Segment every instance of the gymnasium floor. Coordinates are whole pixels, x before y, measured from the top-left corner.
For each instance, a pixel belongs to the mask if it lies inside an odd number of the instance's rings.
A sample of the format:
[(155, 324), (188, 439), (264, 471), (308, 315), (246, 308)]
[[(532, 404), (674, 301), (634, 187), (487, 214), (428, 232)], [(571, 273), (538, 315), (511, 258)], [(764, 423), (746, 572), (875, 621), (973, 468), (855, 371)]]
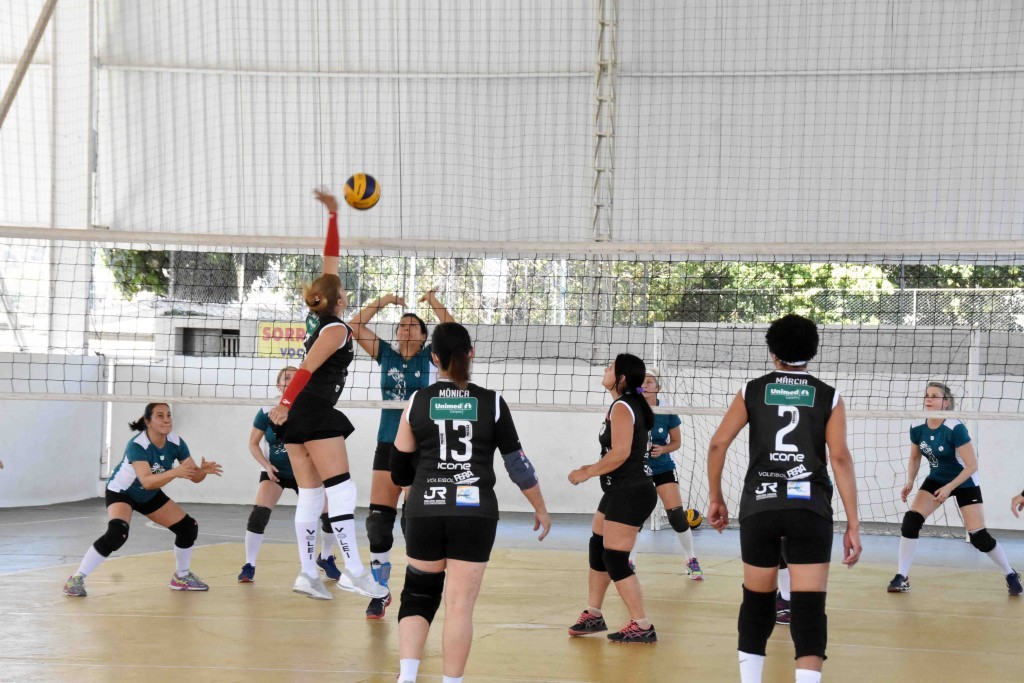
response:
[[(254, 585), (238, 585), (234, 579), (244, 559), (242, 539), (249, 506), (185, 505), (202, 529), (192, 568), (212, 586), (209, 593), (177, 593), (165, 587), (173, 568), (170, 533), (135, 518), (127, 546), (88, 578), (88, 599), (67, 599), (59, 590), (87, 547), (106, 526), (102, 500), (0, 511), (0, 681), (324, 681), (393, 683), (397, 675), (397, 603), (381, 623), (363, 619), (366, 599), (338, 591), (332, 602), (312, 601), (289, 591), (297, 570), (290, 507), (281, 506), (270, 522)], [(466, 682), (737, 681), (735, 626), (741, 581), (737, 533), (698, 529), (695, 542), (707, 577), (702, 583), (685, 579), (672, 531), (643, 532), (638, 566), (650, 616), (661, 639), (656, 646), (612, 645), (601, 636), (572, 639), (565, 632), (584, 605), (589, 518), (579, 515), (558, 516), (549, 539), (537, 544), (525, 515), (505, 515), (476, 613), (475, 640), (466, 675)], [(1019, 681), (1024, 660), (1024, 600), (1008, 598), (1003, 579), (988, 560), (960, 539), (921, 539), (910, 594), (890, 595), (883, 590), (894, 573), (897, 538), (867, 536), (863, 562), (852, 570), (834, 565), (829, 596), (830, 641), (824, 679), (830, 681)], [(792, 646), (786, 626), (778, 626), (771, 639), (765, 681), (792, 681)], [(419, 681), (440, 681), (440, 627), (432, 631)], [(1024, 533), (996, 533), (1016, 567), (1024, 569)], [(610, 624), (626, 620), (621, 602), (611, 591), (605, 607)], [(397, 594), (404, 574), (399, 546), (393, 584)]]

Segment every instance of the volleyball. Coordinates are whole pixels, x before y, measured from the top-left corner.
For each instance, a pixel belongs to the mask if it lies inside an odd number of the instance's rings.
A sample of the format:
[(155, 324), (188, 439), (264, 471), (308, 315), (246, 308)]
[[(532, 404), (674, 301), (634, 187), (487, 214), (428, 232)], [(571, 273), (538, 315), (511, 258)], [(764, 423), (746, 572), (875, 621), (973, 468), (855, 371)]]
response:
[(697, 509), (686, 509), (686, 518), (690, 528), (694, 529), (700, 526), (703, 520), (702, 514)]
[(344, 189), (344, 196), (347, 203), (357, 210), (367, 210), (376, 205), (380, 198), (380, 186), (372, 175), (360, 173), (356, 173), (346, 181)]

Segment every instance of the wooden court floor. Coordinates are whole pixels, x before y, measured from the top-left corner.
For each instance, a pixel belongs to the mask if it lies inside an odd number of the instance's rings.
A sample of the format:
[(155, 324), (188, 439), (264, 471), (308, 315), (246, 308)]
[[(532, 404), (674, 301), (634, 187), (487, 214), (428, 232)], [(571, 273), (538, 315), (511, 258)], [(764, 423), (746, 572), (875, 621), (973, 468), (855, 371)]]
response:
[[(291, 544), (265, 543), (255, 584), (237, 585), (235, 578), (243, 551), (239, 542), (196, 547), (192, 568), (212, 586), (208, 593), (177, 593), (165, 587), (174, 564), (170, 551), (111, 559), (88, 580), (89, 598), (71, 600), (59, 591), (72, 565), (0, 575), (0, 681), (321, 681), (392, 683), (397, 674), (397, 601), (382, 622), (364, 620), (365, 599), (338, 591), (333, 602), (314, 601), (289, 591), (298, 565)], [(741, 566), (737, 558), (702, 558), (708, 579), (695, 583), (680, 575), (678, 555), (641, 554), (638, 565), (649, 613), (660, 634), (657, 645), (613, 645), (600, 636), (569, 638), (565, 632), (585, 603), (586, 557), (580, 551), (495, 549), (477, 609), (474, 644), (466, 674), (467, 682), (738, 681), (735, 648)], [(893, 571), (890, 566), (861, 565), (851, 570), (834, 566), (829, 597), (830, 642), (825, 681), (1021, 681), (1024, 664), (1024, 601), (1008, 597), (997, 572), (915, 567), (913, 593), (891, 596), (883, 590)], [(792, 681), (792, 646), (787, 627), (779, 626), (771, 638), (765, 681)], [(421, 670), (420, 681), (440, 681), (440, 628), (434, 628)], [(625, 614), (618, 596), (610, 596), (605, 609), (610, 625), (624, 622)], [(398, 594), (404, 570), (397, 562), (393, 587)]]

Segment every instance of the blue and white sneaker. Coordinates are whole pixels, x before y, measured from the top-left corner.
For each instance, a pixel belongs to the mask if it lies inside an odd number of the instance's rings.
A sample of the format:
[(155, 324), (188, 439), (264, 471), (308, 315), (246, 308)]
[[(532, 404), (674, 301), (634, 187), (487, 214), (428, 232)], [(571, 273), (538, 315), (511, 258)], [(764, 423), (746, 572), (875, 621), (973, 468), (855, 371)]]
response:
[(325, 559), (323, 559), (318, 555), (315, 563), (329, 580), (336, 581), (341, 578), (341, 572), (336, 565), (336, 557), (332, 555)]
[(255, 566), (247, 563), (242, 567), (237, 579), (239, 583), (250, 583), (254, 582)]

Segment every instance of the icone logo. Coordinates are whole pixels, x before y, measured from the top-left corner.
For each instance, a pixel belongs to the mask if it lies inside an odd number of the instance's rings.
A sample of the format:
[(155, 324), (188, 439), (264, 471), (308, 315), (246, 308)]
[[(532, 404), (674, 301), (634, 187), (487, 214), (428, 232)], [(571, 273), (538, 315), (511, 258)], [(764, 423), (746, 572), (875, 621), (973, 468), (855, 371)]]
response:
[(806, 457), (802, 454), (798, 453), (772, 452), (769, 455), (769, 460), (777, 462), (793, 462), (802, 463)]

